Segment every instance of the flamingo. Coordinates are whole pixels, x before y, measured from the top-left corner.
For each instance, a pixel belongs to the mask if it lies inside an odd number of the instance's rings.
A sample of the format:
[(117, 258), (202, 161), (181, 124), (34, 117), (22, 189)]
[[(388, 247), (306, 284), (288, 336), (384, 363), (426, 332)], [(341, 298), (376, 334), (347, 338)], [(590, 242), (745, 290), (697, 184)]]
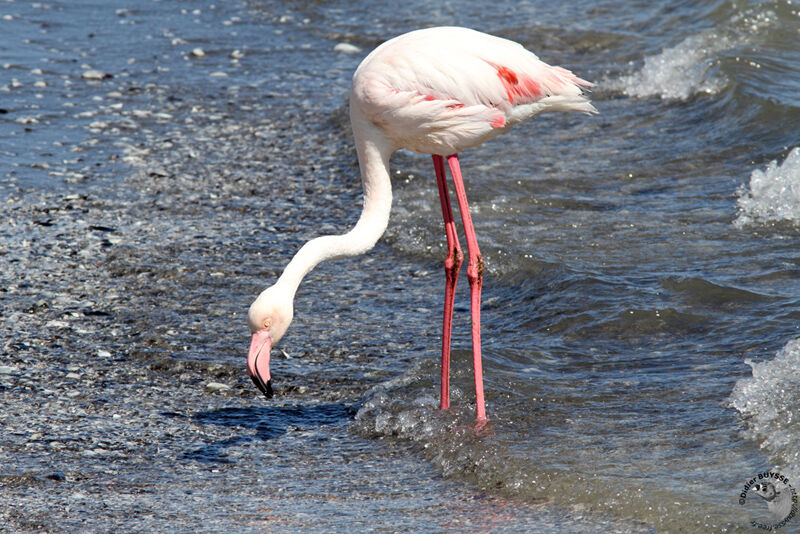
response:
[(363, 209), (355, 226), (346, 234), (320, 236), (305, 243), (290, 261), (275, 284), (261, 292), (249, 308), (248, 321), (252, 336), (246, 367), (254, 383), (268, 399), (273, 395), (270, 370), (270, 350), (284, 335), (292, 321), (294, 296), (305, 275), (323, 260), (362, 254), (372, 248), (388, 226), (392, 199), (389, 165), (390, 154), (402, 148), (419, 153), (431, 154), (438, 185), (447, 243), (443, 324), (440, 409), (449, 408), (449, 376), (452, 321), (456, 282), (464, 257), (457, 235), (445, 174), (445, 158), (451, 173), (468, 249), (467, 275), (470, 291), (476, 412), (478, 423), (487, 422), (483, 387), (480, 332), (480, 305), (484, 264), (473, 227), (457, 153), (493, 138), (519, 122), (546, 111), (577, 111), (589, 114), (597, 112), (581, 89), (593, 86), (564, 68), (549, 66), (516, 42), (461, 27), (439, 27), (413, 31), (383, 42), (364, 59), (354, 73), (349, 100), (350, 115), (363, 187)]

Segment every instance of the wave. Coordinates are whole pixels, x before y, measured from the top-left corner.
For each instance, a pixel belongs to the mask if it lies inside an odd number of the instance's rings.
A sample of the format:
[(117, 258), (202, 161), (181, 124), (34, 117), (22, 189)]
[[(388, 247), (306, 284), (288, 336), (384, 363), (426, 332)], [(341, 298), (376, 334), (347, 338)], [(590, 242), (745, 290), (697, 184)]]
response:
[[(580, 426), (592, 423), (571, 408), (563, 412), (555, 399), (517, 399), (518, 408), (537, 413), (532, 423), (509, 417), (510, 409), (496, 410), (486, 427), (475, 427), (471, 394), (457, 387), (451, 389), (452, 408), (444, 412), (438, 411), (438, 401), (432, 396), (434, 365), (421, 363), (403, 376), (378, 386), (371, 391), (355, 417), (354, 430), (365, 437), (376, 439), (397, 439), (408, 444), (429, 461), (446, 477), (466, 481), (489, 494), (548, 505), (556, 513), (578, 514), (617, 521), (619, 526), (637, 524), (646, 532), (653, 527), (666, 531), (736, 531), (734, 526), (744, 521), (737, 510), (725, 509), (719, 513), (709, 512), (723, 496), (702, 484), (702, 473), (708, 466), (685, 466), (683, 473), (672, 473), (674, 480), (668, 484), (654, 482), (659, 467), (647, 466), (633, 450), (627, 436), (605, 433), (601, 436), (587, 438)], [(568, 442), (573, 455), (581, 459), (578, 463), (551, 451), (550, 440)], [(553, 419), (565, 419), (573, 426), (574, 434), (566, 433)], [(537, 444), (530, 448), (530, 436), (536, 436)], [(656, 455), (664, 453), (656, 448), (647, 453)]]
[(664, 50), (659, 54), (645, 58), (643, 66), (640, 70), (608, 84), (613, 89), (619, 90), (628, 96), (640, 97), (659, 96), (663, 99), (686, 99), (694, 94), (701, 93), (714, 94), (720, 91), (727, 83), (722, 75), (714, 75), (712, 71), (715, 53), (733, 46), (728, 39), (716, 39), (713, 33), (689, 37), (676, 46)]
[(744, 432), (747, 437), (757, 442), (769, 455), (783, 474), (795, 480), (800, 476), (800, 450), (797, 446), (800, 441), (800, 337), (788, 342), (776, 355), (772, 360), (761, 362), (745, 361), (752, 369), (752, 375), (737, 381), (730, 396), (730, 403), (746, 421), (748, 429)]
[(781, 164), (774, 160), (769, 163), (765, 170), (754, 170), (751, 175), (749, 184), (741, 186), (737, 192), (738, 198), (737, 204), (739, 213), (734, 223), (739, 228), (749, 225), (758, 224), (772, 224), (785, 221), (800, 225), (800, 147), (794, 147)]
[(675, 46), (663, 49), (660, 53), (644, 58), (641, 68), (633, 73), (605, 82), (604, 86), (630, 96), (643, 98), (656, 96), (665, 99), (685, 100), (697, 94), (717, 94), (727, 86), (729, 78), (718, 68), (721, 56), (726, 52), (745, 45), (753, 44), (757, 36), (771, 27), (778, 17), (775, 12), (769, 9), (762, 11), (751, 9), (733, 16), (722, 27), (709, 30), (687, 37)]

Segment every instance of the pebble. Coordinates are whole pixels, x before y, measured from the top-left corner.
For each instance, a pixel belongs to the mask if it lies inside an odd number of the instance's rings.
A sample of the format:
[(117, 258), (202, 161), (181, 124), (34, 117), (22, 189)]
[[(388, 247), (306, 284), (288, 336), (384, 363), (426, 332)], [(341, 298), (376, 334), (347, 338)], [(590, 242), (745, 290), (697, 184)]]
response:
[(197, 47), (192, 50), (191, 53), (194, 57), (201, 57), (205, 56), (205, 52), (201, 48)]
[(363, 50), (359, 47), (348, 43), (339, 43), (334, 46), (334, 51), (347, 54), (356, 54), (361, 52)]
[(11, 374), (17, 371), (17, 368), (10, 366), (4, 365), (0, 365), (0, 375), (4, 375)]
[(205, 387), (207, 391), (212, 392), (222, 391), (226, 391), (231, 389), (231, 387), (225, 384), (220, 383), (216, 382), (209, 382)]
[(81, 451), (81, 455), (85, 457), (92, 457), (104, 455), (108, 453), (107, 449), (99, 448), (100, 447), (88, 450)]
[(88, 80), (102, 80), (108, 78), (112, 78), (112, 74), (105, 73), (94, 69), (85, 70), (81, 75), (82, 78)]

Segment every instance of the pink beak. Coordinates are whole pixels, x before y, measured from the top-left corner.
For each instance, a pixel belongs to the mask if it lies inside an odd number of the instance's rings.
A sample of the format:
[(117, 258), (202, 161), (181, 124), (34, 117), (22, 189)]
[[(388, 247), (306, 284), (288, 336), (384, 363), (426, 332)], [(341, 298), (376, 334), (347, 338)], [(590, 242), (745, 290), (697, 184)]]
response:
[(269, 363), (270, 359), (271, 341), (269, 330), (265, 328), (252, 334), (251, 342), (247, 362), (247, 370), (256, 387), (269, 399), (273, 396)]

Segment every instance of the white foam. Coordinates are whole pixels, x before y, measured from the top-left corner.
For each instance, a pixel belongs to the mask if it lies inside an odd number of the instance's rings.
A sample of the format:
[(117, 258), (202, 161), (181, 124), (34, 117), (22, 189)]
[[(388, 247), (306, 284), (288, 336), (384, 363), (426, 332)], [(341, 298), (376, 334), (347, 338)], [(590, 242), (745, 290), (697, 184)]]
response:
[(800, 225), (800, 147), (795, 147), (787, 156), (782, 164), (773, 161), (768, 164), (765, 170), (754, 170), (751, 175), (749, 184), (739, 188), (737, 202), (739, 213), (734, 223), (739, 228), (753, 224), (768, 224), (783, 221), (789, 221)]
[(759, 443), (761, 448), (769, 453), (771, 461), (778, 463), (782, 474), (796, 480), (800, 477), (800, 404), (800, 337), (788, 342), (776, 355), (772, 360), (756, 363), (749, 360), (744, 360), (752, 369), (752, 376), (741, 379), (736, 383), (730, 397), (730, 404), (738, 410), (745, 419), (748, 427), (747, 437)]
[(760, 12), (755, 8), (730, 18), (727, 24), (718, 29), (705, 31), (688, 37), (675, 46), (663, 49), (659, 54), (645, 57), (642, 67), (637, 71), (614, 80), (606, 81), (605, 85), (611, 89), (620, 91), (629, 96), (640, 97), (658, 96), (664, 99), (675, 99), (684, 100), (696, 94), (715, 94), (722, 90), (728, 83), (727, 77), (716, 69), (720, 56), (726, 51), (751, 43), (776, 20), (776, 14), (770, 10)]
[(665, 49), (659, 54), (645, 58), (642, 68), (638, 71), (609, 83), (612, 88), (620, 91), (629, 96), (642, 97), (659, 96), (663, 99), (686, 99), (694, 94), (701, 93), (715, 94), (723, 88), (727, 81), (722, 74), (713, 75), (712, 70), (715, 54), (732, 46), (729, 39), (711, 33), (688, 37), (677, 46)]

